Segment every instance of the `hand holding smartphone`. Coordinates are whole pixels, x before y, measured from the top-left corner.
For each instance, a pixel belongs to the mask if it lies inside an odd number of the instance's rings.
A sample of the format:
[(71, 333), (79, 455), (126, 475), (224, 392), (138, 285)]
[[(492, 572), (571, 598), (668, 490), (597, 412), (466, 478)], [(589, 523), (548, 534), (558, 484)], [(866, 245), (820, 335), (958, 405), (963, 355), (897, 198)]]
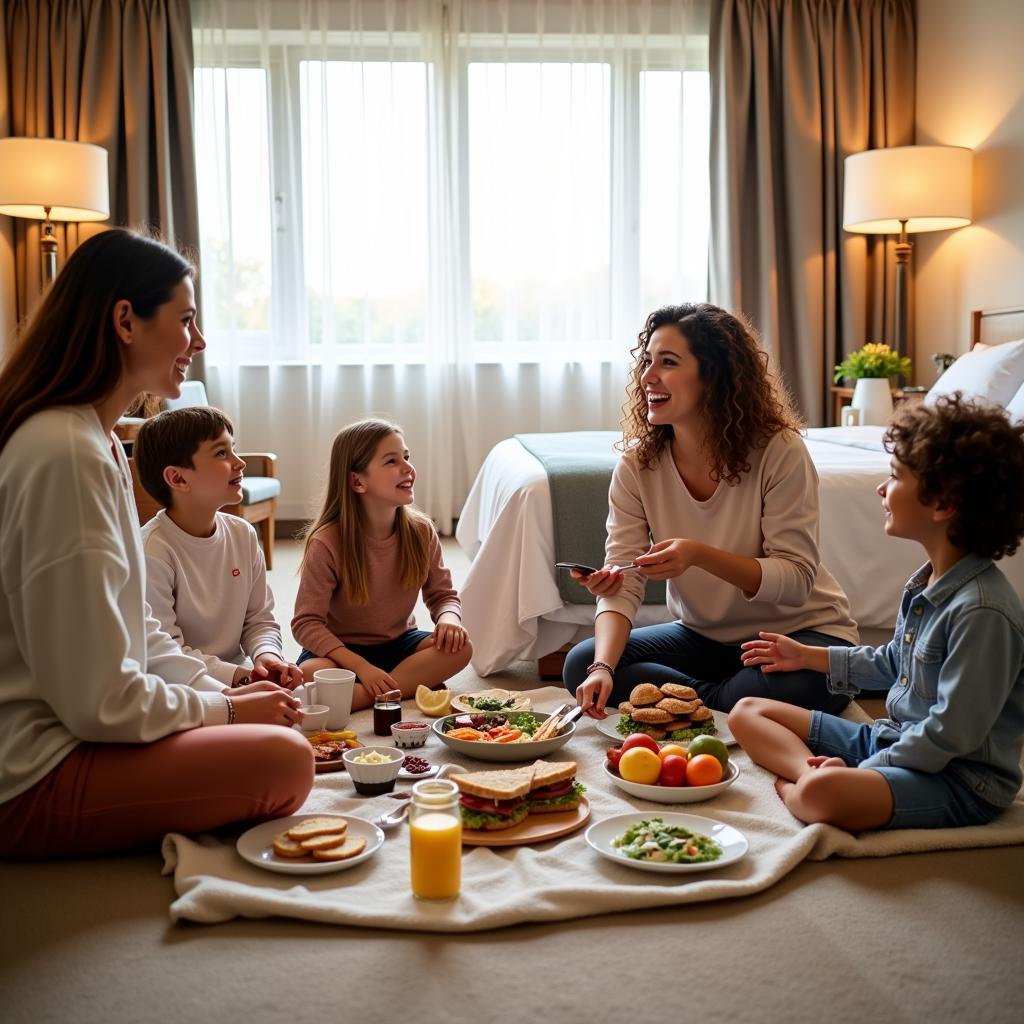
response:
[[(557, 562), (556, 568), (578, 571), (583, 576), (588, 576), (597, 571), (597, 568), (579, 563), (571, 562)], [(635, 563), (630, 563), (629, 565), (618, 567), (618, 572), (622, 572), (641, 568)]]

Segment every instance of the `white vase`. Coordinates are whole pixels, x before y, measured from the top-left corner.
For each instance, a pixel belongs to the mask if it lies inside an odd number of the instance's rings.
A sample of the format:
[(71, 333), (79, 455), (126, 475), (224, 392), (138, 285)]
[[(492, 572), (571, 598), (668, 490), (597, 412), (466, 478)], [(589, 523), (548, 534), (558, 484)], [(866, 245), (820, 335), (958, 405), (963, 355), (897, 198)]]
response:
[(856, 382), (851, 403), (852, 407), (860, 410), (862, 424), (888, 425), (891, 421), (893, 413), (893, 405), (891, 389), (888, 378), (860, 378)]

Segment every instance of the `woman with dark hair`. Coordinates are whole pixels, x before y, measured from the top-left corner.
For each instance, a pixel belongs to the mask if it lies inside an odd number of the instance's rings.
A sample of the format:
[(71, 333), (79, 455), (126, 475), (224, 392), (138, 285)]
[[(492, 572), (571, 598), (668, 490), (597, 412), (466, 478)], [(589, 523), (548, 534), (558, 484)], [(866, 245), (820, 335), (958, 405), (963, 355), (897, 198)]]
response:
[[(711, 304), (684, 304), (655, 310), (639, 335), (624, 421), (623, 452), (610, 487), (605, 567), (589, 576), (572, 575), (598, 598), (595, 638), (577, 645), (567, 657), (563, 681), (591, 717), (604, 719), (606, 704), (624, 702), (638, 683), (677, 684), (678, 704), (694, 691), (708, 707), (728, 711), (742, 696), (765, 696), (838, 714), (849, 699), (828, 693), (822, 673), (807, 671), (767, 675), (742, 665), (740, 644), (765, 628), (817, 646), (850, 645), (859, 639), (844, 592), (818, 560), (818, 480), (784, 389), (769, 370), (767, 357), (748, 325)], [(668, 604), (677, 622), (630, 629), (648, 579), (668, 581)], [(617, 568), (633, 563), (640, 568), (625, 574)]]
[(0, 375), (0, 856), (32, 859), (95, 853), (157, 843), (167, 831), (199, 832), (237, 821), (290, 814), (302, 804), (313, 782), (310, 744), (288, 727), (298, 719), (297, 701), (286, 691), (265, 682), (230, 691), (206, 673), (204, 664), (185, 655), (153, 619), (145, 604), (144, 558), (128, 463), (111, 430), (141, 391), (176, 398), (193, 355), (206, 345), (196, 325), (192, 266), (168, 247), (130, 231), (113, 228), (86, 241), (68, 260)]

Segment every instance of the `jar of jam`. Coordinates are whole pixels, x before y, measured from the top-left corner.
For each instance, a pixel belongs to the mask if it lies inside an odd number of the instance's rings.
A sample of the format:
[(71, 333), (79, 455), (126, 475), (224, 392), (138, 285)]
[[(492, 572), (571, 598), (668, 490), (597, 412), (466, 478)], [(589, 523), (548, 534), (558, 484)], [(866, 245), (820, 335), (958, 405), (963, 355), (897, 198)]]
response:
[(401, 690), (392, 690), (376, 696), (374, 700), (374, 712), (373, 717), (374, 735), (391, 737), (391, 726), (402, 719)]

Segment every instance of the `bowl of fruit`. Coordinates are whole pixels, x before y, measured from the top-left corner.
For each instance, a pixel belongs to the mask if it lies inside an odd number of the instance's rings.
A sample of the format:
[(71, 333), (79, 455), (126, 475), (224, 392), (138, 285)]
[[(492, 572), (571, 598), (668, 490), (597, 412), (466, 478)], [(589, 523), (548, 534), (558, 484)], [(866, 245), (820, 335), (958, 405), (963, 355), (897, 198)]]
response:
[(620, 747), (609, 749), (604, 771), (616, 786), (633, 796), (656, 803), (671, 804), (698, 802), (712, 798), (730, 787), (738, 778), (739, 768), (729, 757), (725, 744), (717, 738), (707, 735), (697, 736), (687, 747), (677, 744), (660, 744), (644, 734), (631, 734)]

